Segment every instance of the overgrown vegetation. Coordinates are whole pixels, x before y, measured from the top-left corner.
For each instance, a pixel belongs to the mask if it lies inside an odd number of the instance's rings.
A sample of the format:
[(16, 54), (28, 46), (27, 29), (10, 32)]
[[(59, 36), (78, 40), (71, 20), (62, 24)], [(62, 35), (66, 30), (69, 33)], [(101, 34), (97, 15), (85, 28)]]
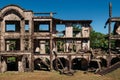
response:
[(16, 58), (14, 57), (9, 57), (8, 56), (7, 61), (11, 62), (15, 62)]
[[(108, 49), (108, 35), (106, 34), (102, 34), (104, 33), (97, 32), (93, 30), (91, 30), (90, 38), (91, 48), (100, 48), (106, 50)], [(116, 42), (112, 40), (111, 43), (112, 48), (116, 47), (115, 46), (115, 43), (113, 42)]]

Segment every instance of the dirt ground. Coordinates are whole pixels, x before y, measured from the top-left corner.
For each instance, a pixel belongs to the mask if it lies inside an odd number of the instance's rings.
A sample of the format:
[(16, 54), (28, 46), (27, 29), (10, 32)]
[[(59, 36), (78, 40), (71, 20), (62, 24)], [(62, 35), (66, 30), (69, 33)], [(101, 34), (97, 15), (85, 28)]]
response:
[(23, 73), (13, 72), (12, 71), (10, 72), (0, 73), (0, 80), (120, 80), (120, 76), (119, 78), (120, 74), (120, 69), (117, 69), (117, 70), (113, 72), (103, 76), (92, 73), (86, 73), (85, 75), (83, 71), (78, 71), (72, 76), (60, 75), (59, 72), (53, 71), (52, 72), (46, 71), (41, 71), (27, 72)]

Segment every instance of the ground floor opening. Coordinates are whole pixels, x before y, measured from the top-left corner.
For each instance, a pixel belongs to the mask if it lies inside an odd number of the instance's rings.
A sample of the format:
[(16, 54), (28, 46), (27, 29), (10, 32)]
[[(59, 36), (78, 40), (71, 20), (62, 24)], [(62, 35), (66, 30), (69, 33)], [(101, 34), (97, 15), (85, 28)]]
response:
[(17, 57), (7, 57), (6, 64), (7, 62), (7, 71), (18, 71), (18, 62)]
[(72, 60), (72, 69), (75, 70), (87, 70), (88, 68), (88, 61), (86, 59), (82, 58), (76, 58)]

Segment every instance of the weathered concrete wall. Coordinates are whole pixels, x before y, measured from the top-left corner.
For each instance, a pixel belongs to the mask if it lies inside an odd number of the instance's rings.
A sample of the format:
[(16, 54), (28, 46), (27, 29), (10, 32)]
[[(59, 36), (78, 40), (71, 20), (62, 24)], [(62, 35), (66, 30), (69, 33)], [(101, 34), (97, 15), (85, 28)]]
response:
[(40, 54), (45, 54), (46, 53), (45, 50), (45, 43), (47, 42), (43, 41), (40, 41)]
[[(18, 59), (17, 61), (18, 63), (18, 71), (21, 72), (25, 72), (27, 68), (25, 67), (28, 67), (29, 72), (30, 71), (33, 71), (34, 67), (34, 53), (33, 48), (37, 46), (34, 46), (33, 38), (40, 41), (37, 47), (39, 47), (39, 53), (44, 54), (46, 53), (46, 47), (45, 45), (47, 40), (49, 43), (49, 53), (50, 55), (48, 56), (46, 56), (50, 58), (50, 67), (52, 70), (52, 64), (53, 66), (52, 59), (53, 61), (53, 56), (52, 52), (53, 48), (55, 48), (57, 44), (54, 45), (54, 41), (56, 38), (57, 37), (53, 35), (56, 35), (56, 25), (58, 24), (62, 24), (66, 25), (65, 34), (65, 35), (63, 38), (63, 39), (68, 38), (73, 38), (73, 32), (72, 21), (64, 22), (54, 19), (50, 16), (37, 16), (39, 17), (34, 16), (33, 12), (29, 10), (25, 10), (21, 8), (18, 6), (13, 5), (9, 5), (0, 10), (0, 20), (1, 18), (0, 25), (1, 30), (0, 33), (0, 50), (2, 55), (5, 56), (12, 56), (16, 57), (17, 55)], [(13, 39), (17, 39), (18, 43), (19, 44), (15, 47), (20, 46), (19, 49), (19, 50), (10, 52), (12, 51), (9, 50), (9, 43), (6, 42), (6, 40), (15, 40)], [(65, 47), (64, 45), (65, 52), (72, 52), (73, 48), (73, 45), (74, 41), (72, 40), (67, 39), (65, 42)], [(82, 27), (82, 32), (79, 32), (76, 36), (78, 39), (82, 37), (89, 37), (89, 28), (85, 27)], [(5, 28), (6, 28), (6, 23), (8, 20), (8, 24), (14, 24), (18, 27), (14, 28), (17, 29), (16, 31), (12, 32), (7, 32)], [(47, 32), (41, 32), (36, 29), (39, 29), (39, 24), (42, 24), (40, 23), (44, 24), (48, 24), (49, 26), (49, 31)], [(6, 61), (4, 58), (3, 60), (0, 64), (1, 64), (1, 72), (5, 72), (7, 70), (7, 66)], [(84, 43), (82, 43), (82, 40), (77, 40), (76, 43), (76, 51), (80, 51), (78, 50), (82, 48), (82, 45), (84, 45)], [(25, 31), (25, 27), (26, 23), (29, 27), (29, 28), (28, 32)], [(28, 50), (27, 48), (26, 50), (26, 45), (25, 40), (29, 41), (27, 43)], [(29, 62), (29, 66), (26, 66), (26, 63), (27, 61)], [(87, 44), (89, 48), (89, 40), (87, 43)], [(29, 60), (26, 61), (26, 57)], [(16, 20), (18, 23), (15, 24)], [(74, 20), (73, 22), (75, 22)], [(62, 41), (62, 38), (61, 39)]]
[(1, 71), (2, 73), (7, 71), (7, 67), (6, 58), (3, 58), (2, 62), (1, 63)]
[(89, 37), (90, 36), (90, 32), (89, 27), (82, 27), (82, 37)]
[(73, 37), (73, 26), (72, 28), (71, 24), (67, 24), (66, 26), (65, 33), (65, 37)]

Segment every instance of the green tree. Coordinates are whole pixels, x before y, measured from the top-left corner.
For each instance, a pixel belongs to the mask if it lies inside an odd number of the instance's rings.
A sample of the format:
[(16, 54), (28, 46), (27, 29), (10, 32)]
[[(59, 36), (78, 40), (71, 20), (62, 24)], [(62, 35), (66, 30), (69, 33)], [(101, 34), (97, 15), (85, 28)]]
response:
[(107, 49), (108, 47), (108, 39), (106, 39), (107, 35), (103, 34), (104, 33), (97, 32), (93, 30), (91, 30), (90, 38), (91, 44), (91, 48), (98, 48)]

